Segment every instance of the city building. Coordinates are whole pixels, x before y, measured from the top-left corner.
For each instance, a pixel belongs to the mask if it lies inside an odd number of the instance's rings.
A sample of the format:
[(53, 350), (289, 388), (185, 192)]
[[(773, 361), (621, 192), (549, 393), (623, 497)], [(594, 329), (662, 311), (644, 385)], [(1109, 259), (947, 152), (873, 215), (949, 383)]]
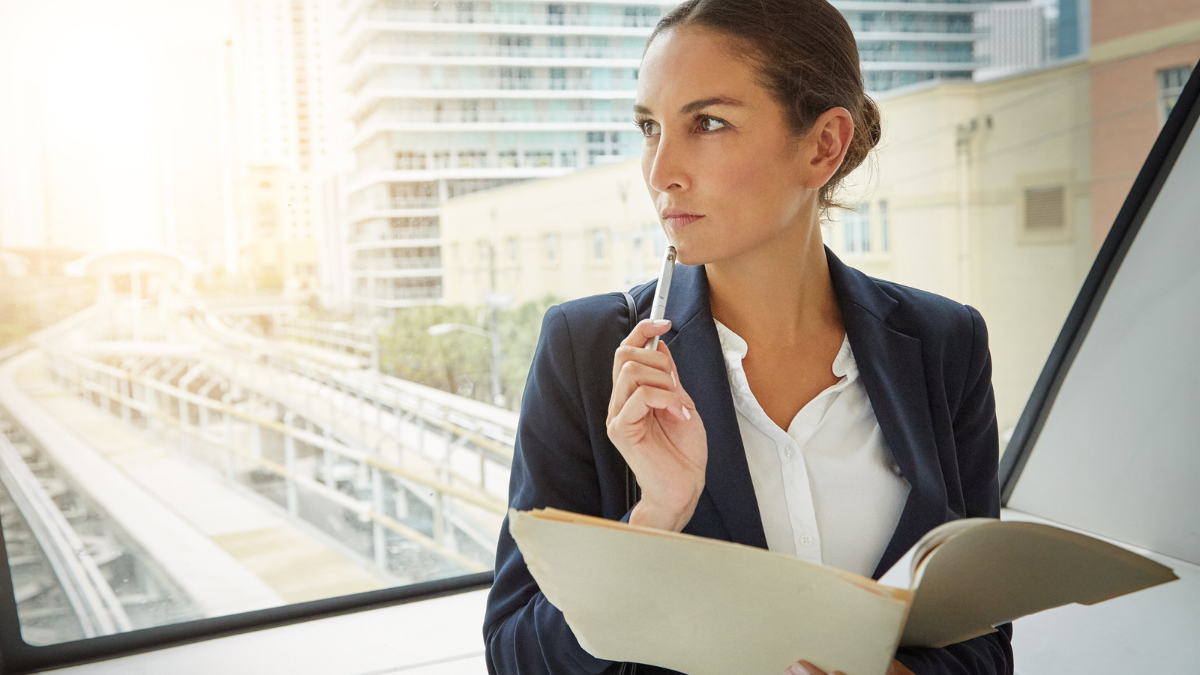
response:
[(516, 305), (546, 296), (572, 298), (629, 288), (656, 276), (666, 241), (642, 176), (639, 159), (586, 170), (563, 177), (515, 185), (447, 201), (441, 212), (444, 270), (444, 303), (479, 305), (492, 293), (510, 299)]
[(832, 0), (832, 4), (845, 16), (856, 37), (865, 86), (869, 92), (880, 92), (935, 79), (971, 79), (974, 72), (981, 64), (975, 53), (976, 42), (986, 36), (975, 26), (975, 17), (988, 2), (965, 3), (957, 0), (937, 0), (915, 3), (908, 7), (901, 3), (879, 3), (880, 9), (871, 8), (874, 3)]
[(1098, 249), (1116, 217), (1174, 102), (1200, 56), (1200, 4), (1192, 0), (1148, 0), (1135, 4), (1119, 0), (1093, 0), (1092, 5), (1092, 43), (1088, 58), (1092, 83), (1091, 102), (1093, 161), (1093, 245)]
[(350, 115), (356, 129), (350, 144), (357, 160), (354, 172), (345, 180), (346, 208), (343, 225), (348, 244), (351, 303), (357, 312), (379, 314), (398, 307), (444, 301), (443, 250), (440, 232), (441, 207), (447, 200), (529, 179), (553, 177), (627, 158), (641, 151), (642, 138), (631, 122), (637, 70), (646, 38), (670, 2), (633, 4), (602, 2), (526, 3), (368, 0), (344, 3), (342, 63), (349, 73)]
[(1038, 68), (1046, 64), (1047, 30), (1045, 9), (1040, 5), (1030, 2), (996, 2), (989, 9), (976, 13), (975, 18), (976, 29), (985, 35), (976, 44), (976, 56), (981, 65), (974, 73), (974, 80), (984, 80)]
[[(356, 128), (350, 144), (357, 165), (344, 184), (345, 205), (342, 226), (348, 251), (349, 305), (368, 315), (407, 305), (441, 302), (450, 298), (443, 272), (445, 252), (440, 233), (441, 208), (448, 200), (521, 181), (559, 176), (634, 156), (641, 146), (641, 136), (631, 125), (637, 72), (645, 41), (662, 14), (678, 3), (569, 2), (534, 3), (367, 0), (343, 2), (341, 65), (346, 69), (351, 118)], [(867, 88), (876, 92), (936, 78), (970, 78), (977, 65), (973, 16), (980, 4), (930, 1), (910, 10), (869, 10), (860, 3), (836, 3), (858, 36)]]
[(260, 290), (316, 291), (318, 284), (321, 236), (324, 232), (326, 163), (335, 133), (328, 113), (335, 99), (331, 79), (334, 7), (331, 0), (239, 0), (237, 7), (238, 31), (229, 46), (231, 53), (230, 103), (232, 110), (231, 172), (237, 224), (237, 258), (239, 274)]

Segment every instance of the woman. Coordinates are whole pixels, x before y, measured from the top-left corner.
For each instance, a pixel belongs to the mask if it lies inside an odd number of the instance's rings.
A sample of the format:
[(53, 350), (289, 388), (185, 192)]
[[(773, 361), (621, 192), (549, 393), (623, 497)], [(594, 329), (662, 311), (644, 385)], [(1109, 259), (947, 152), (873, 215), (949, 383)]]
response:
[[(646, 140), (642, 166), (646, 184), (682, 265), (676, 270), (665, 321), (643, 321), (629, 334), (625, 302), (612, 294), (569, 302), (549, 310), (527, 384), (510, 485), (510, 504), (519, 509), (551, 507), (757, 546), (878, 578), (929, 529), (954, 518), (999, 515), (997, 474), (998, 446), (986, 329), (977, 311), (937, 296), (867, 277), (841, 263), (822, 243), (821, 223), (840, 181), (864, 160), (881, 135), (878, 111), (863, 91), (854, 36), (842, 16), (824, 0), (691, 0), (665, 16), (651, 36), (642, 61), (635, 112)], [(484, 624), (491, 673), (619, 673), (622, 665), (594, 658), (581, 648), (559, 611), (539, 592), (505, 526), (498, 545), (497, 571)], [(1009, 625), (997, 632), (940, 649), (899, 649), (890, 674), (1012, 673)], [(641, 317), (648, 316), (654, 283), (633, 289)], [(627, 511), (626, 464), (640, 487), (637, 504)], [(825, 674), (803, 661), (788, 672)], [(638, 348), (655, 335), (662, 336), (657, 352)], [(667, 672), (642, 664), (637, 673)]]

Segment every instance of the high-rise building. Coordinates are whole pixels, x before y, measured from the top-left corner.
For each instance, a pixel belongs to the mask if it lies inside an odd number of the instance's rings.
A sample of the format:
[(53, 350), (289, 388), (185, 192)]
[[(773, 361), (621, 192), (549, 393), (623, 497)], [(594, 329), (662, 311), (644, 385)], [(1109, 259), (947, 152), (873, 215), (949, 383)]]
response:
[[(847, 2), (832, 0), (832, 4), (845, 16), (857, 39), (864, 81), (868, 91), (879, 92), (935, 79), (971, 79), (978, 64), (974, 48), (976, 42), (981, 36), (973, 22), (979, 7), (990, 2), (965, 3), (960, 0), (928, 0), (905, 7), (905, 3)], [(880, 9), (870, 8), (877, 3)]]
[(675, 3), (562, 2), (558, 3), (438, 2), (431, 0), (346, 0), (343, 4), (343, 63), (349, 72), (350, 116), (357, 129), (350, 143), (358, 164), (345, 185), (347, 211), (343, 223), (348, 245), (351, 302), (357, 311), (380, 313), (397, 307), (438, 302), (442, 296), (442, 255), (439, 230), (439, 206), (448, 199), (524, 180), (555, 176), (639, 154), (643, 139), (631, 122), (637, 70), (645, 41), (663, 12)]
[(973, 76), (979, 80), (1016, 73), (1041, 67), (1046, 63), (1046, 10), (1040, 5), (1029, 2), (996, 2), (988, 9), (977, 13), (975, 20), (976, 28), (985, 35), (976, 43), (976, 58), (981, 64)]
[[(350, 304), (360, 312), (377, 314), (393, 308), (441, 301), (443, 289), (439, 210), (445, 200), (523, 180), (551, 177), (635, 156), (643, 140), (631, 123), (637, 73), (645, 41), (660, 17), (678, 3), (671, 1), (628, 3), (615, 0), (529, 3), (416, 0), (342, 0), (341, 57), (351, 101), (348, 113), (356, 129), (350, 144), (357, 164), (343, 187), (346, 205), (341, 221), (347, 248)], [(930, 0), (900, 12), (890, 3), (878, 11), (863, 9), (867, 3), (835, 3), (857, 34), (867, 89), (880, 91), (935, 78), (970, 79), (976, 66), (974, 15), (979, 5), (946, 0)]]
[(319, 237), (324, 212), (322, 178), (331, 137), (328, 109), (334, 99), (330, 93), (333, 0), (241, 0), (238, 4), (239, 33), (233, 41), (233, 91), (231, 104), (234, 110), (233, 170), (238, 206), (239, 272), (263, 286), (315, 290), (318, 282)]

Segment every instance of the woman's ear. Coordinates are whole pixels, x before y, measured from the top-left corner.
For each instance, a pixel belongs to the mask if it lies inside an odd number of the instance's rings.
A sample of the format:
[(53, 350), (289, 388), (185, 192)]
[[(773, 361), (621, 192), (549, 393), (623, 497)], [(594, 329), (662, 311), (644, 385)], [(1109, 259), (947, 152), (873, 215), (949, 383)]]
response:
[(813, 125), (807, 135), (806, 144), (809, 179), (807, 187), (818, 189), (826, 184), (839, 168), (843, 161), (854, 135), (854, 123), (849, 111), (841, 107), (835, 107), (822, 114)]

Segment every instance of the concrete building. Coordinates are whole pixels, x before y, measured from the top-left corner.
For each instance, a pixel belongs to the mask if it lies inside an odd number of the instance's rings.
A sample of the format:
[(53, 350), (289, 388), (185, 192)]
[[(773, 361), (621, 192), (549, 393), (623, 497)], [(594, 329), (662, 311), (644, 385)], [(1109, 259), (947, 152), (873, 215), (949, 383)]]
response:
[(666, 241), (643, 180), (638, 159), (591, 169), (549, 180), (529, 182), (447, 201), (441, 214), (444, 249), (444, 303), (479, 305), (490, 292), (511, 297), (515, 304), (548, 296), (572, 298), (628, 288), (654, 277)]
[(1150, 0), (1130, 4), (1121, 0), (1093, 0), (1092, 5), (1092, 44), (1088, 59), (1092, 84), (1091, 99), (1093, 162), (1093, 246), (1098, 249), (1116, 217), (1183, 84), (1200, 57), (1200, 4), (1193, 0)]
[(325, 212), (323, 182), (334, 131), (329, 113), (334, 101), (331, 73), (334, 11), (332, 0), (239, 0), (238, 5), (238, 32), (232, 42), (233, 175), (238, 237), (237, 256), (240, 274), (257, 285), (280, 286), (288, 290), (314, 290), (318, 287), (319, 247)]
[(879, 9), (871, 8), (872, 3), (832, 0), (832, 4), (842, 12), (856, 36), (865, 85), (868, 91), (879, 92), (935, 79), (970, 79), (980, 64), (975, 52), (976, 41), (986, 36), (975, 26), (975, 16), (991, 2), (964, 3), (957, 0), (936, 0), (914, 3), (909, 8), (903, 3), (879, 3)]
[(440, 228), (441, 205), (447, 200), (520, 181), (557, 176), (627, 158), (639, 152), (643, 139), (631, 123), (636, 74), (646, 37), (670, 2), (628, 4), (605, 2), (525, 3), (368, 0), (344, 3), (342, 62), (349, 72), (350, 115), (357, 129), (350, 144), (358, 160), (345, 188), (348, 210), (344, 224), (349, 249), (352, 305), (362, 313), (380, 313), (396, 307), (439, 302), (444, 298)]
[(976, 29), (987, 36), (976, 42), (976, 56), (982, 65), (974, 72), (974, 80), (984, 80), (1042, 67), (1046, 62), (1047, 30), (1045, 9), (1040, 5), (1029, 2), (996, 2), (988, 9), (977, 13), (975, 17)]

